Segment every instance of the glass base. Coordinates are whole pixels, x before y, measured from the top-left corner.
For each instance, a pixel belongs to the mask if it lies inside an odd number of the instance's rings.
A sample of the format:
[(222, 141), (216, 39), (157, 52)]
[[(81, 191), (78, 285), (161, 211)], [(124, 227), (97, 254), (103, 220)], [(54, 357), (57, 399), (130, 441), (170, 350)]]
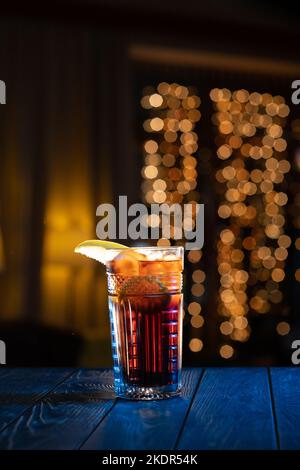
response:
[(181, 391), (181, 387), (178, 385), (166, 385), (168, 386), (152, 387), (146, 387), (130, 386), (116, 387), (115, 392), (116, 396), (123, 399), (132, 400), (142, 400), (146, 401), (159, 400), (171, 398), (179, 395)]

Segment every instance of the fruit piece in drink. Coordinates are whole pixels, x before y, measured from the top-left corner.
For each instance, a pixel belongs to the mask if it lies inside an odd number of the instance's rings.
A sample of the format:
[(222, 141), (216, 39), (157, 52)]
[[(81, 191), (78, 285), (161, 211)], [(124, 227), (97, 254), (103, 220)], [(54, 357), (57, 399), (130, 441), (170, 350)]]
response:
[(126, 276), (139, 276), (139, 265), (140, 261), (146, 259), (146, 256), (142, 254), (129, 249), (126, 250), (121, 250), (120, 253), (115, 256), (112, 260), (107, 262), (107, 268), (108, 272), (115, 274), (120, 274)]

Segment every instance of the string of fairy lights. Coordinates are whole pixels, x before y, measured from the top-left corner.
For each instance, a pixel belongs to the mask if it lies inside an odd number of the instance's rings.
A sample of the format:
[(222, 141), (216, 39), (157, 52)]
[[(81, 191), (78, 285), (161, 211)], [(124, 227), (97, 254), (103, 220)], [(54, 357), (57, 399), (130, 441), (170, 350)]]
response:
[[(144, 94), (141, 100), (141, 106), (149, 112), (150, 117), (143, 122), (144, 130), (152, 136), (144, 142), (144, 160), (145, 164), (142, 169), (143, 182), (142, 187), (144, 201), (149, 204), (154, 203), (165, 203), (169, 205), (176, 203), (186, 203), (195, 204), (199, 201), (200, 195), (197, 189), (197, 168), (198, 162), (195, 154), (198, 149), (198, 137), (194, 127), (201, 117), (199, 109), (201, 100), (190, 88), (174, 83), (170, 84), (163, 82), (158, 84), (157, 88), (149, 87), (144, 90)], [(203, 253), (199, 250), (193, 250), (188, 253), (188, 260), (193, 268), (192, 272), (191, 301), (187, 306), (187, 311), (190, 316), (190, 323), (194, 333), (189, 343), (190, 351), (199, 352), (203, 347), (200, 330), (204, 323), (204, 319), (201, 314), (202, 308), (201, 301), (204, 291), (205, 272), (198, 267)], [(149, 216), (147, 223), (148, 227), (158, 226), (161, 222), (158, 217)], [(185, 217), (183, 224), (194, 229), (194, 214), (191, 221)], [(170, 245), (170, 240), (161, 238), (157, 242), (158, 246), (166, 246)], [(170, 232), (172, 240), (175, 236), (175, 229), (171, 222)]]
[[(217, 129), (216, 145), (218, 158), (222, 163), (216, 174), (217, 183), (223, 187), (222, 198), (218, 210), (219, 217), (224, 221), (217, 246), (220, 281), (218, 313), (222, 319), (219, 327), (224, 340), (220, 348), (220, 355), (225, 358), (233, 357), (235, 351), (233, 343), (247, 341), (251, 333), (247, 316), (250, 311), (256, 314), (264, 314), (282, 303), (283, 297), (280, 285), (285, 278), (285, 265), (291, 240), (284, 232), (285, 218), (285, 209), (288, 199), (287, 194), (281, 189), (285, 176), (290, 170), (291, 166), (287, 159), (287, 143), (282, 134), (289, 109), (282, 96), (273, 96), (267, 93), (262, 94), (255, 92), (251, 93), (243, 89), (232, 92), (227, 89), (216, 89), (210, 91), (210, 97), (214, 104), (215, 111), (212, 120)], [(277, 333), (284, 334), (290, 330), (287, 322), (278, 322)]]
[[(220, 319), (218, 328), (220, 336), (219, 355), (225, 359), (234, 357), (237, 342), (245, 342), (250, 338), (249, 313), (256, 316), (282, 311), (284, 302), (281, 284), (285, 279), (286, 260), (292, 241), (285, 231), (287, 197), (285, 179), (291, 168), (287, 155), (287, 144), (284, 134), (289, 108), (282, 96), (273, 96), (268, 93), (250, 92), (244, 89), (233, 91), (216, 88), (209, 93), (214, 109), (212, 120), (216, 130), (215, 142), (218, 165), (216, 173), (216, 194), (220, 195), (218, 210), (220, 229), (217, 244), (217, 261), (219, 278), (218, 314)], [(199, 109), (201, 100), (191, 89), (181, 85), (162, 82), (156, 87), (145, 88), (141, 104), (148, 114), (143, 126), (149, 137), (144, 143), (144, 158), (142, 192), (146, 203), (171, 203), (199, 202), (200, 196), (197, 183), (199, 165), (197, 160), (198, 138), (195, 127), (201, 116)], [(189, 345), (191, 352), (200, 352), (204, 346), (201, 330), (205, 320), (202, 309), (202, 297), (205, 291), (205, 272), (201, 266), (202, 251), (189, 251), (187, 258), (191, 268), (191, 284), (190, 301), (187, 306), (192, 335)], [(290, 328), (288, 321), (277, 321), (276, 328), (278, 335), (289, 334)], [(300, 214), (300, 198), (295, 195), (294, 211), (300, 228), (300, 215), (296, 215), (298, 206)], [(161, 221), (150, 216), (147, 222), (149, 226), (158, 225)], [(158, 245), (168, 245), (171, 241), (160, 238)], [(296, 242), (296, 248), (300, 250), (300, 237)], [(295, 128), (300, 132), (300, 124), (295, 123)], [(295, 275), (300, 282), (300, 269)], [(174, 230), (171, 226), (171, 238), (174, 238)]]

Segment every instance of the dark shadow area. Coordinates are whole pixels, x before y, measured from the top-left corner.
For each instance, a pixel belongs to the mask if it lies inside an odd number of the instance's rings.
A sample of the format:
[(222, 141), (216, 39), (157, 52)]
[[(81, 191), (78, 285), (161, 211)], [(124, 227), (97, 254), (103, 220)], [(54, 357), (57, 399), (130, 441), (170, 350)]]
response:
[(60, 367), (71, 367), (77, 365), (82, 345), (82, 338), (69, 331), (65, 331), (55, 328), (43, 327), (45, 326), (18, 322), (19, 323), (10, 322), (0, 324), (1, 338), (5, 342), (8, 353), (7, 361), (10, 366), (15, 367), (33, 367), (49, 366)]

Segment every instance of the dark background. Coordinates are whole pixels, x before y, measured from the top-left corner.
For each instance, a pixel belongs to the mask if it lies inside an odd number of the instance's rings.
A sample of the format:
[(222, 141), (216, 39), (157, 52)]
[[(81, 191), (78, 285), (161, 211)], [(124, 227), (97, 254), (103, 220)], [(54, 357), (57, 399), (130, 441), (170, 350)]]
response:
[[(292, 132), (292, 121), (300, 117), (300, 109), (290, 103), (291, 81), (300, 78), (299, 45), (299, 13), (286, 2), (279, 7), (270, 2), (234, 2), (124, 1), (72, 1), (17, 4), (13, 2), (1, 7), (0, 32), (0, 77), (7, 85), (7, 104), (1, 107), (0, 120), (1, 149), (0, 186), (0, 233), (1, 237), (0, 308), (0, 338), (7, 343), (7, 364), (12, 365), (68, 365), (101, 366), (110, 364), (110, 344), (106, 297), (105, 275), (101, 266), (72, 254), (75, 245), (84, 239), (95, 238), (96, 207), (103, 202), (116, 202), (119, 195), (127, 195), (129, 203), (141, 201), (141, 169), (143, 165), (143, 141), (145, 137), (142, 125), (148, 114), (140, 106), (143, 89), (163, 81), (180, 83), (194, 88), (201, 97), (201, 120), (197, 129), (200, 137), (198, 179), (199, 192), (206, 211), (206, 234), (201, 267), (206, 273), (206, 294), (203, 300), (204, 327), (200, 330), (204, 348), (196, 353), (189, 350), (189, 341), (194, 333), (185, 317), (184, 364), (290, 364), (290, 343), (298, 334), (298, 306), (299, 286), (294, 274), (299, 265), (299, 255), (293, 246), (299, 231), (288, 216), (286, 230), (293, 240), (289, 254), (281, 315), (272, 311), (262, 317), (249, 313), (252, 333), (248, 342), (237, 345), (236, 354), (228, 362), (218, 355), (222, 339), (219, 334), (216, 307), (218, 284), (215, 245), (220, 223), (216, 213), (218, 197), (214, 188), (214, 176), (218, 165), (214, 140), (215, 131), (211, 123), (212, 107), (208, 92), (215, 87), (265, 92), (283, 95), (291, 109), (286, 125), (289, 159), (293, 166), (286, 183), (288, 193), (291, 185), (300, 179), (294, 162), (298, 139)], [(291, 326), (290, 335), (277, 335), (276, 325), (283, 317)], [(201, 166), (201, 151), (204, 147), (211, 152), (209, 171)], [(189, 294), (187, 280), (186, 303)], [(190, 268), (187, 263), (187, 278)]]

